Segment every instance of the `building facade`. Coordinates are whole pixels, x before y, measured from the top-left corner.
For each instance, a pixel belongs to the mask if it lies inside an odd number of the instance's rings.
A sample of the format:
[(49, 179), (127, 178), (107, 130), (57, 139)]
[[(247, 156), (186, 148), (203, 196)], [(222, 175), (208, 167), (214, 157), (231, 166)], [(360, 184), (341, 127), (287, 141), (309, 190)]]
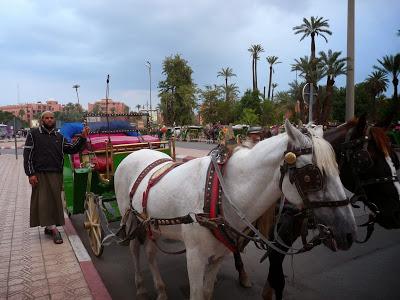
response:
[[(108, 113), (113, 113), (117, 114), (128, 113), (129, 111), (129, 107), (122, 102), (116, 101), (111, 100), (113, 99), (108, 99)], [(91, 113), (106, 113), (106, 99), (103, 99), (96, 101), (93, 103), (88, 103), (88, 112)]]
[(0, 110), (3, 111), (9, 112), (25, 121), (29, 123), (31, 120), (36, 118), (40, 114), (45, 111), (50, 111), (54, 112), (61, 111), (63, 107), (58, 101), (51, 99), (42, 103), (41, 101), (34, 103), (19, 104), (13, 105), (0, 106)]

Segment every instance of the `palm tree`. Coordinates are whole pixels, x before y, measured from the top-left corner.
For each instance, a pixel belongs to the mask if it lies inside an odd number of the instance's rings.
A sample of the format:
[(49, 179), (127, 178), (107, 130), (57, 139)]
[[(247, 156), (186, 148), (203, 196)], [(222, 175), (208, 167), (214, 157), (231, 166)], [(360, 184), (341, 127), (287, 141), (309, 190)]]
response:
[[(324, 38), (326, 42), (328, 41), (325, 34), (331, 35), (333, 33), (328, 29), (329, 27), (328, 20), (324, 20), (323, 17), (317, 17), (311, 16), (310, 21), (303, 17), (303, 24), (293, 27), (295, 34), (303, 34), (300, 40), (301, 41), (306, 37), (311, 36), (311, 51), (310, 62), (312, 65), (312, 70), (316, 71), (317, 67), (317, 63), (315, 53), (316, 53), (315, 40), (315, 36), (320, 36)], [(313, 86), (311, 83), (310, 87), (311, 91), (310, 96), (310, 100), (313, 93)]]
[(394, 91), (393, 100), (395, 105), (400, 105), (397, 103), (398, 99), (398, 91), (397, 89), (399, 81), (398, 78), (400, 71), (400, 53), (399, 53), (395, 55), (388, 55), (384, 56), (380, 61), (378, 58), (378, 61), (381, 66), (374, 66), (374, 68), (392, 76), (392, 81), (394, 89)]
[(255, 44), (257, 45), (251, 45), (251, 47), (247, 50), (251, 53), (252, 59), (252, 67), (253, 87), (253, 91), (254, 91), (258, 90), (257, 77), (257, 61), (260, 59), (259, 54), (264, 51), (263, 47), (259, 44)]
[(314, 60), (317, 62), (315, 71), (313, 68), (314, 66), (308, 56), (304, 56), (299, 59), (295, 59), (295, 63), (290, 66), (292, 66), (291, 71), (297, 71), (299, 72), (299, 76), (304, 78), (308, 84), (312, 82), (315, 86), (323, 77), (323, 71), (320, 67), (319, 63), (319, 59), (317, 58)]
[(300, 40), (301, 41), (306, 37), (311, 36), (311, 56), (310, 58), (312, 61), (315, 57), (316, 50), (315, 47), (315, 36), (320, 36), (324, 38), (327, 43), (328, 40), (324, 34), (332, 35), (332, 32), (328, 29), (329, 27), (328, 20), (324, 20), (323, 17), (316, 17), (312, 16), (310, 21), (303, 17), (303, 24), (293, 27), (293, 30), (295, 30), (295, 34), (303, 34)]
[(141, 107), (141, 106), (142, 105), (138, 104), (134, 107), (136, 107), (138, 112), (139, 112), (139, 111)]
[(340, 58), (341, 52), (333, 52), (329, 48), (328, 53), (321, 51), (319, 53), (320, 57), (319, 60), (319, 66), (323, 71), (323, 76), (327, 76), (326, 89), (326, 95), (319, 121), (320, 124), (325, 124), (329, 117), (331, 112), (332, 107), (333, 87), (335, 83), (335, 78), (338, 76), (347, 74), (347, 69), (346, 64), (347, 58)]
[(225, 91), (226, 101), (228, 101), (228, 78), (235, 76), (237, 75), (233, 73), (233, 69), (229, 67), (226, 68), (223, 68), (217, 73), (217, 77), (221, 77), (220, 76), (225, 78)]
[(374, 120), (376, 119), (376, 100), (377, 96), (378, 96), (387, 90), (388, 80), (386, 73), (381, 71), (382, 70), (378, 70), (374, 71), (366, 78), (367, 88), (372, 97), (372, 111), (371, 115)]
[(272, 83), (272, 94), (271, 101), (273, 101), (274, 96), (274, 92), (275, 88), (279, 85), (276, 83)]
[[(304, 78), (306, 82), (310, 84), (309, 94), (314, 93), (314, 88), (317, 84), (324, 76), (323, 71), (320, 67), (319, 58), (315, 58), (316, 65), (309, 60), (308, 56), (304, 56), (299, 59), (295, 59), (295, 64), (292, 64), (292, 71), (299, 71), (299, 76)], [(313, 119), (319, 119), (319, 98), (312, 102), (316, 104), (313, 107), (313, 114), (316, 118)], [(311, 91), (311, 84), (314, 87)], [(300, 105), (300, 106), (304, 108), (304, 105)], [(305, 118), (301, 120), (306, 121)]]
[(266, 58), (269, 65), (269, 77), (268, 94), (268, 99), (270, 99), (270, 95), (272, 79), (273, 67), (274, 64), (278, 64), (282, 62), (278, 61), (279, 58), (276, 56), (269, 56)]
[(231, 103), (235, 101), (235, 99), (237, 99), (239, 93), (239, 89), (236, 84), (227, 84), (229, 85), (225, 87), (223, 86), (222, 88), (227, 98), (227, 100), (226, 101)]

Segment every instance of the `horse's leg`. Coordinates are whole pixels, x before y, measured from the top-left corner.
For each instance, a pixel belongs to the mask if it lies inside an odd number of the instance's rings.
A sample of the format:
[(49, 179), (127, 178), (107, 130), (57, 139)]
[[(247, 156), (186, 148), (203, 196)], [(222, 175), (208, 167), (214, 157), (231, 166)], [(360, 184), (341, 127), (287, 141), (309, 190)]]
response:
[(207, 262), (207, 257), (202, 254), (199, 248), (190, 248), (186, 247), (187, 266), (190, 285), (190, 300), (204, 300), (204, 279), (205, 269)]
[(136, 237), (135, 239), (131, 240), (130, 243), (130, 249), (133, 257), (134, 263), (135, 279), (136, 293), (138, 297), (138, 299), (145, 298), (146, 298), (147, 293), (146, 289), (144, 285), (144, 282), (140, 268), (140, 243)]
[(151, 271), (156, 291), (157, 291), (157, 300), (162, 300), (167, 299), (166, 289), (166, 285), (162, 279), (156, 259), (157, 250), (156, 246), (153, 241), (147, 240), (146, 244), (145, 245), (145, 249), (147, 257), (149, 263), (149, 267)]
[[(285, 255), (278, 252), (272, 249), (269, 249), (269, 254), (268, 256), (270, 263), (268, 278), (266, 282), (263, 290), (262, 295), (264, 299), (272, 299), (273, 294), (275, 294), (276, 300), (280, 300), (283, 296), (283, 292), (285, 285), (285, 279), (282, 266)], [(294, 217), (291, 215), (286, 215), (283, 220), (279, 227), (279, 235), (282, 241), (288, 246), (292, 246), (292, 245), (300, 235), (301, 226), (302, 218)], [(276, 245), (285, 252), (289, 249), (281, 245)]]
[(242, 260), (241, 255), (239, 251), (235, 252), (234, 251), (234, 255), (235, 267), (239, 274), (239, 281), (242, 287), (249, 288), (253, 287), (252, 286), (252, 284), (244, 268), (244, 265)]
[(216, 277), (220, 268), (221, 264), (223, 260), (223, 257), (221, 257), (214, 259), (215, 258), (210, 258), (207, 266), (205, 270), (204, 281), (204, 299), (209, 300), (213, 299), (212, 298), (214, 288)]

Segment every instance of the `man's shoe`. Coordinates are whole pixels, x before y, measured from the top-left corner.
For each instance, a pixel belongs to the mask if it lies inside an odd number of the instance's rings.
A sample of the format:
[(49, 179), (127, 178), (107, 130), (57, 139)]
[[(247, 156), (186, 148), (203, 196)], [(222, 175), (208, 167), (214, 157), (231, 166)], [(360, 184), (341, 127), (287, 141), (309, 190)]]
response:
[(57, 244), (62, 244), (63, 242), (63, 240), (60, 232), (56, 229), (54, 229), (53, 231), (52, 229), (52, 234), (54, 243)]

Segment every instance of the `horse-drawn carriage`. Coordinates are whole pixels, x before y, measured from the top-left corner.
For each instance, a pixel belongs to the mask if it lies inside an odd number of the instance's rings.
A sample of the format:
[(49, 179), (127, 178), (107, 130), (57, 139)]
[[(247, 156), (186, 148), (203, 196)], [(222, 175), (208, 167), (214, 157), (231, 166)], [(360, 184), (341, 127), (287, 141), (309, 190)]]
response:
[[(149, 135), (142, 135), (136, 127), (132, 126), (131, 119), (140, 119), (147, 118), (148, 114), (138, 113), (129, 114), (87, 114), (84, 121), (90, 128), (90, 133), (87, 139), (87, 143), (83, 151), (79, 154), (65, 155), (64, 160), (64, 194), (68, 215), (83, 213), (85, 214), (84, 226), (87, 231), (91, 248), (96, 256), (101, 256), (103, 249), (103, 242), (108, 239), (108, 235), (104, 237), (108, 223), (121, 220), (121, 216), (116, 199), (114, 189), (114, 172), (122, 160), (132, 152), (142, 149), (153, 149), (167, 154), (174, 157), (174, 146), (170, 141), (162, 140), (155, 136)], [(74, 139), (74, 134), (81, 131), (83, 125), (79, 123), (66, 123), (60, 130), (67, 139)]]
[(201, 137), (203, 128), (201, 127), (203, 126), (196, 126), (192, 125), (194, 126), (189, 126), (183, 130), (181, 132), (181, 139), (184, 141), (199, 141)]

